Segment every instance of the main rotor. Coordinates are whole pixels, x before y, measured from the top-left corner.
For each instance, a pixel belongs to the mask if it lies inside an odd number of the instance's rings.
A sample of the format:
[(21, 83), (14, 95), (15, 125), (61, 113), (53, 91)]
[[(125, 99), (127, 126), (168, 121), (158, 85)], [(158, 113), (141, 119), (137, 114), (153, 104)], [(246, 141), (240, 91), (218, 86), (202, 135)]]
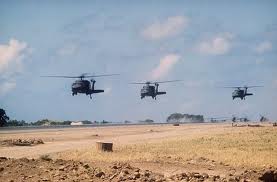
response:
[(104, 77), (111, 76), (120, 75), (118, 74), (109, 74), (95, 75), (91, 75), (88, 73), (84, 73), (78, 76), (64, 76), (56, 75), (52, 76), (54, 75), (48, 76), (42, 76), (40, 77), (45, 77), (60, 78), (76, 78), (82, 80), (85, 78), (89, 78)]
[(264, 86), (250, 86), (244, 85), (246, 86), (237, 86), (225, 87), (222, 88), (232, 88), (240, 90), (242, 89), (246, 89), (247, 90), (249, 88), (262, 87)]
[(129, 84), (141, 84), (146, 85), (144, 84), (149, 85), (153, 84), (156, 85), (162, 83), (176, 82), (183, 81), (181, 80), (169, 80), (167, 81), (153, 81), (139, 82), (132, 82)]

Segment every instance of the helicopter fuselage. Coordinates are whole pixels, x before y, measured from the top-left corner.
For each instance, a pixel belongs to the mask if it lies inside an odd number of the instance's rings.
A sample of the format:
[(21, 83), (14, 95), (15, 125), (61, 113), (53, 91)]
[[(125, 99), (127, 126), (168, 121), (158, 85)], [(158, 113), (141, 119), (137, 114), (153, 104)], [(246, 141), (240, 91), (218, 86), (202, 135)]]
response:
[(245, 100), (246, 95), (247, 96), (249, 96), (253, 95), (253, 93), (249, 93), (248, 94), (247, 89), (237, 89), (233, 91), (232, 96), (233, 100), (236, 98), (240, 98), (241, 100)]
[(100, 93), (105, 91), (103, 90), (95, 90), (94, 87), (95, 81), (91, 83), (89, 82), (91, 81), (85, 80), (77, 80), (73, 82), (72, 87), (72, 94), (73, 96), (78, 94), (79, 93), (89, 95), (96, 93)]
[(156, 86), (150, 85), (145, 85), (141, 90), (141, 99), (143, 99), (145, 97), (153, 97), (151, 98), (156, 99), (157, 94), (158, 95), (162, 95), (167, 93), (165, 92), (159, 92)]

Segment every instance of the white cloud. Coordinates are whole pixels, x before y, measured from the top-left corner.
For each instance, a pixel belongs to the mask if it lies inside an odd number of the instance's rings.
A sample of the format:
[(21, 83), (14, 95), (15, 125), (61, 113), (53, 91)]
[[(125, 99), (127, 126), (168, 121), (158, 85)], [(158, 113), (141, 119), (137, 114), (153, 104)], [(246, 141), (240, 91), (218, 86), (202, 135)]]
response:
[(14, 81), (5, 81), (7, 82), (0, 83), (0, 96), (2, 96), (8, 93), (8, 92), (16, 87), (16, 82)]
[(232, 43), (231, 42), (234, 36), (230, 33), (224, 33), (219, 35), (209, 40), (203, 41), (199, 44), (197, 48), (199, 52), (206, 54), (217, 55), (222, 55), (228, 53), (232, 47)]
[(179, 61), (180, 57), (179, 55), (175, 54), (168, 54), (161, 59), (159, 64), (156, 68), (152, 70), (151, 74), (151, 78), (152, 80), (156, 80), (161, 78), (167, 75), (176, 63)]
[(24, 42), (19, 42), (19, 41), (15, 39), (11, 39), (8, 44), (4, 45), (6, 44), (1, 45), (0, 43), (0, 73), (8, 70), (10, 66), (15, 71), (20, 71), (22, 68), (22, 61), (25, 55), (25, 51), (27, 47), (27, 44)]
[(21, 42), (15, 39), (10, 39), (10, 41), (6, 44), (0, 44), (0, 79), (5, 81), (0, 81), (0, 96), (3, 96), (16, 87), (16, 82), (13, 78), (14, 74), (22, 71), (23, 64), (22, 62), (28, 52), (32, 51), (26, 46), (28, 45), (24, 42)]
[(265, 42), (260, 43), (255, 49), (256, 52), (260, 54), (264, 53), (268, 51), (271, 51), (272, 49), (272, 43), (268, 41), (263, 41)]
[(142, 31), (142, 35), (148, 39), (156, 40), (164, 38), (175, 35), (179, 33), (183, 30), (188, 26), (189, 20), (187, 17), (181, 16), (173, 16), (175, 17), (171, 17), (167, 18), (164, 22), (157, 22), (147, 27)]

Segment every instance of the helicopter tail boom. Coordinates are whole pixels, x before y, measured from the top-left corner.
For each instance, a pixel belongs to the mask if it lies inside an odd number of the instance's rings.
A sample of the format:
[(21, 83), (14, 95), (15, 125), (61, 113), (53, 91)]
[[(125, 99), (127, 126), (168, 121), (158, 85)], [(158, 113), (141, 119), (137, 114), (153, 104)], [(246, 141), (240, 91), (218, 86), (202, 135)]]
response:
[(253, 95), (253, 93), (246, 93), (245, 96), (249, 96)]
[(105, 91), (103, 90), (91, 90), (91, 94), (96, 93), (103, 93)]
[(162, 95), (166, 94), (166, 92), (157, 92), (156, 95)]

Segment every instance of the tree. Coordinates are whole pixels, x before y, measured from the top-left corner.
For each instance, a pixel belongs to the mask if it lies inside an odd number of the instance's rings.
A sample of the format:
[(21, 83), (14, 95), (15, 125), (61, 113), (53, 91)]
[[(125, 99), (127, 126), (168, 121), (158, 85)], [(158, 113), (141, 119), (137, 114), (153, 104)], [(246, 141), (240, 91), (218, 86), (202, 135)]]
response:
[(167, 122), (178, 122), (183, 119), (184, 115), (183, 117), (183, 114), (179, 113), (175, 113), (171, 114), (167, 119)]
[(200, 123), (204, 122), (204, 116), (202, 115), (185, 114), (178, 113), (174, 113), (170, 115), (167, 119), (167, 121), (168, 123), (173, 122), (185, 122)]
[(154, 123), (154, 120), (150, 119), (145, 119), (147, 120), (138, 121), (141, 123)]
[(2, 127), (6, 125), (8, 120), (9, 120), (9, 118), (6, 114), (5, 110), (0, 108), (0, 127)]
[(23, 120), (20, 121), (16, 120), (10, 120), (7, 122), (7, 126), (26, 126), (29, 124), (27, 123)]

